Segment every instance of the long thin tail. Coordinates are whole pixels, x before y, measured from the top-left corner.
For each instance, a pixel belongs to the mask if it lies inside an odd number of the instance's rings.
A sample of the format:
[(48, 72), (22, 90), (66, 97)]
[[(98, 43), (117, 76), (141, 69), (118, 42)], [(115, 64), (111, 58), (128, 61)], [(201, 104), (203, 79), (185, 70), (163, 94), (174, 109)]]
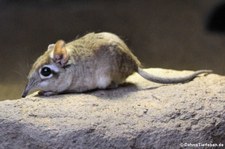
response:
[(200, 74), (205, 73), (212, 73), (212, 70), (200, 70), (196, 71), (189, 75), (184, 76), (175, 78), (165, 78), (156, 76), (148, 73), (143, 70), (144, 69), (138, 68), (138, 74), (139, 74), (144, 78), (150, 81), (163, 84), (169, 84), (184, 83), (192, 80), (197, 76)]

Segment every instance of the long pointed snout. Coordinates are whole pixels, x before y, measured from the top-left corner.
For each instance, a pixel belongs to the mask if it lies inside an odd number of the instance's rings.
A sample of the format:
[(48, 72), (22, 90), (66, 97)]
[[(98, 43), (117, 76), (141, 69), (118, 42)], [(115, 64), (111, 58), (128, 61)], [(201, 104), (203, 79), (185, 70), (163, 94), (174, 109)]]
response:
[(28, 84), (26, 84), (25, 88), (22, 94), (22, 98), (25, 98), (29, 92), (30, 89), (28, 88)]
[(24, 90), (22, 94), (22, 98), (25, 98), (27, 96), (29, 92), (33, 91), (38, 87), (36, 85), (37, 83), (35, 79), (29, 79), (28, 83), (26, 85)]

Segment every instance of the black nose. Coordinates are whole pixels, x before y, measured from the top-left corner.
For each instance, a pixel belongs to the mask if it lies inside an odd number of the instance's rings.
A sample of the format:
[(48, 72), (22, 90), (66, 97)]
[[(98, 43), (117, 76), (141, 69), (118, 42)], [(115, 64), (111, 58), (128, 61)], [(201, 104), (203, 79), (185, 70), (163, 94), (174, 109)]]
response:
[(22, 95), (22, 98), (25, 98), (27, 96), (27, 92), (24, 91)]
[(26, 85), (24, 90), (22, 94), (22, 98), (25, 98), (27, 96), (28, 92), (27, 86), (29, 85)]

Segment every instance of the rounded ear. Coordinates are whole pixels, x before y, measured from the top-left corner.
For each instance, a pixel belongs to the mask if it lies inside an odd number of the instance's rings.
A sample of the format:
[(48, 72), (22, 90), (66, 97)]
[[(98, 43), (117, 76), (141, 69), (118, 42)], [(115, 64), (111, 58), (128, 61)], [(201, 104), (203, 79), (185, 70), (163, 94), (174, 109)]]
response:
[(56, 44), (49, 44), (48, 46), (48, 50), (50, 50), (54, 49), (55, 45)]
[(65, 47), (65, 42), (63, 40), (59, 40), (55, 43), (54, 47), (53, 56), (53, 60), (56, 64), (57, 63), (62, 67), (63, 67), (67, 64), (69, 56), (68, 58), (68, 54), (67, 51)]

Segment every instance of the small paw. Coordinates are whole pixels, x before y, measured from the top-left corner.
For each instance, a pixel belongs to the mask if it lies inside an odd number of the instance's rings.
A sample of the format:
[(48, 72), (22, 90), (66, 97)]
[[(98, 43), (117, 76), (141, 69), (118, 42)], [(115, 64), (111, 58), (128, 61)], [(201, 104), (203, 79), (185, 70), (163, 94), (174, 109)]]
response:
[(38, 94), (40, 96), (49, 96), (56, 95), (56, 93), (55, 92), (47, 91), (39, 91)]
[(116, 83), (115, 82), (111, 82), (111, 84), (106, 88), (110, 89), (113, 89), (118, 88), (119, 85)]

